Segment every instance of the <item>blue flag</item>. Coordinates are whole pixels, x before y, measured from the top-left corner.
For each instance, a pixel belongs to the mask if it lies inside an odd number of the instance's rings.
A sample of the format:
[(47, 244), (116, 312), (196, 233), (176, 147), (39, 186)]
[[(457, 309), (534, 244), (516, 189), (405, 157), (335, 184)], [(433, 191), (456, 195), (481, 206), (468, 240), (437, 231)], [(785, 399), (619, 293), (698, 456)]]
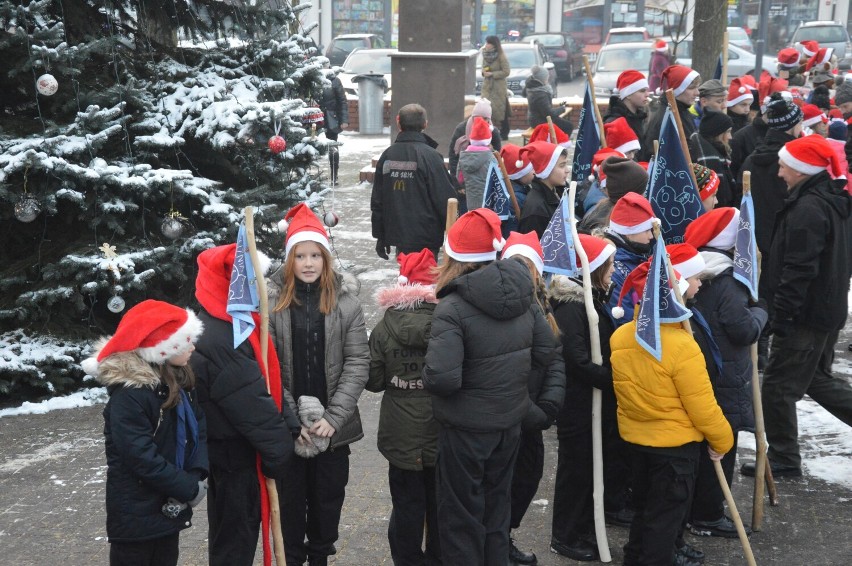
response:
[(238, 232), (234, 262), (229, 289), (229, 294), (226, 311), (232, 318), (235, 349), (252, 334), (255, 326), (251, 313), (259, 311), (259, 300), (256, 288), (256, 275), (248, 253), (248, 243), (245, 225), (241, 224)]
[(600, 148), (601, 144), (601, 136), (594, 109), (595, 99), (587, 81), (583, 105), (580, 115), (574, 150), (571, 179), (578, 182), (585, 181), (589, 176), (591, 172), (593, 157)]
[(733, 277), (745, 285), (754, 301), (758, 300), (758, 259), (754, 223), (754, 216), (753, 199), (750, 191), (744, 193), (741, 204), (739, 222), (735, 245)]
[(635, 336), (638, 343), (660, 362), (662, 358), (662, 347), (660, 333), (660, 323), (680, 322), (689, 318), (692, 313), (678, 301), (671, 286), (666, 258), (666, 249), (662, 239), (658, 237), (655, 250), (650, 260), (650, 267), (647, 280), (642, 295)]
[(689, 223), (704, 213), (703, 205), (691, 174), (689, 158), (683, 152), (675, 121), (670, 108), (667, 108), (662, 124), (659, 140), (659, 150), (650, 177), (647, 197), (657, 217), (661, 222), (661, 232), (666, 244), (679, 243), (684, 242), (684, 233)]
[(579, 273), (576, 264), (576, 253), (571, 228), (569, 224), (569, 214), (568, 191), (565, 190), (558, 206), (546, 229), (542, 235), (540, 242), (543, 250), (544, 272), (569, 276), (575, 276)]
[(490, 160), (487, 173), (482, 207), (494, 211), (501, 220), (507, 220), (510, 216), (511, 212), (510, 199), (508, 191), (503, 179), (501, 173), (495, 160)]

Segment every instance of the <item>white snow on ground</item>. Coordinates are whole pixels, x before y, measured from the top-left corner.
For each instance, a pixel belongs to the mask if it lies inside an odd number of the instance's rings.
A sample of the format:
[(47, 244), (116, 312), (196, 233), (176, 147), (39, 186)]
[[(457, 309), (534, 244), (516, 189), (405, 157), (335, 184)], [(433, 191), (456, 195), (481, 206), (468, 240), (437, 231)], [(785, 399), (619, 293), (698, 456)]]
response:
[(106, 388), (94, 388), (81, 391), (65, 396), (56, 397), (40, 402), (35, 403), (31, 402), (25, 402), (19, 407), (11, 408), (0, 410), (0, 417), (14, 416), (28, 414), (44, 414), (53, 410), (62, 409), (91, 406), (95, 404), (106, 402)]
[(335, 229), (331, 232), (333, 237), (337, 237), (342, 238), (348, 240), (359, 240), (375, 242), (375, 240), (372, 235), (370, 231), (351, 231)]
[(394, 280), (399, 276), (399, 269), (385, 269), (370, 270), (357, 275), (358, 279), (365, 281), (375, 281)]

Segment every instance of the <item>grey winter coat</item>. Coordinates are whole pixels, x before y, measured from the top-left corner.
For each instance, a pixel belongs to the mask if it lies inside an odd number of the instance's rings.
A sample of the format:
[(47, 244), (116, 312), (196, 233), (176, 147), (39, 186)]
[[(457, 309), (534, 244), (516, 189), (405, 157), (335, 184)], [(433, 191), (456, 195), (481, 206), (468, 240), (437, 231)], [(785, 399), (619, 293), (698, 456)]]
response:
[[(357, 403), (368, 379), (369, 363), (369, 354), (365, 324), (360, 302), (357, 298), (360, 283), (352, 276), (337, 276), (337, 301), (334, 310), (325, 317), (325, 373), (329, 403), (323, 416), (336, 431), (332, 437), (330, 447), (337, 448), (359, 440), (364, 437)], [(279, 356), (284, 397), (294, 413), (298, 414), (297, 404), (291, 393), (292, 388), (293, 362), (290, 311), (287, 309), (270, 313), (270, 334)], [(276, 270), (267, 281), (270, 310), (276, 304), (283, 286), (283, 267)]]
[(483, 206), (483, 200), (485, 189), (485, 184), (489, 167), (489, 163), (494, 162), (496, 166), (496, 160), (490, 150), (488, 151), (472, 151), (468, 149), (460, 153), (459, 158), (459, 169), (463, 178), (461, 183), (465, 191), (468, 210), (472, 210)]
[(505, 260), (495, 262), (453, 280), (437, 294), (440, 300), (433, 316), (432, 329), (423, 372), (424, 386), (433, 394), (432, 403), (435, 419), (445, 427), (477, 432), (493, 432), (506, 430), (519, 425), (528, 412), (530, 401), (528, 381), (533, 364), (547, 367), (557, 350), (553, 333), (538, 305), (534, 303), (532, 281), (528, 268), (517, 261)]

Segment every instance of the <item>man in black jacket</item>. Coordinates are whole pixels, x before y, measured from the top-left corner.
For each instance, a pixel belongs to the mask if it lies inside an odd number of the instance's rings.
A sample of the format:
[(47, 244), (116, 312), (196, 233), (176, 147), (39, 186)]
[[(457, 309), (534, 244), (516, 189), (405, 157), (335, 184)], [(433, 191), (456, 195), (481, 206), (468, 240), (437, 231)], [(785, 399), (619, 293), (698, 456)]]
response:
[(660, 98), (658, 107), (651, 116), (645, 134), (645, 139), (641, 141), (642, 149), (638, 157), (639, 161), (648, 161), (653, 153), (654, 143), (658, 139), (668, 103), (665, 90), (672, 89), (676, 100), (676, 107), (673, 111), (679, 112), (686, 139), (689, 139), (696, 129), (693, 115), (690, 111), (697, 95), (700, 82), (700, 76), (696, 71), (681, 65), (672, 65), (663, 71), (662, 84), (663, 93)]
[(400, 132), (393, 144), (383, 152), (377, 164), (371, 199), (372, 236), (377, 239), (376, 250), (379, 257), (387, 260), (392, 246), (396, 247), (397, 254), (418, 252), (424, 248), (430, 249), (436, 257), (442, 244), (446, 218), (446, 203), (449, 198), (455, 198), (457, 194), (442, 157), (435, 149), (437, 143), (423, 132), (427, 125), (426, 111), (420, 104), (409, 104), (401, 108), (396, 119)]
[[(852, 426), (852, 386), (844, 380), (836, 378), (831, 373), (835, 343), (847, 317), (847, 298), (850, 274), (849, 251), (849, 229), (852, 199), (844, 189), (838, 188), (831, 179), (840, 175), (840, 167), (831, 144), (819, 136), (809, 136), (788, 142), (779, 153), (779, 175), (789, 187), (789, 195), (777, 217), (767, 273), (768, 301), (772, 311), (773, 344), (765, 373), (762, 395), (770, 462), (774, 476), (801, 476), (801, 469), (795, 404), (806, 394), (846, 424)], [(741, 471), (747, 475), (754, 475), (754, 464), (745, 464)]]

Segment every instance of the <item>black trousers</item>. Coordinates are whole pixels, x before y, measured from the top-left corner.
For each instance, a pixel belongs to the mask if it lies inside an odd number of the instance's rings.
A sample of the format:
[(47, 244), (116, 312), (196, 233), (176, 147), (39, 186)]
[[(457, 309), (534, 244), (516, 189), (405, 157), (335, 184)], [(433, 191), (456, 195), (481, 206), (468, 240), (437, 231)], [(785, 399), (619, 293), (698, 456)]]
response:
[(443, 427), (439, 434), (437, 467), (439, 528), (443, 563), (448, 566), (504, 566), (508, 565), (511, 479), (520, 439), (520, 424), (505, 431), (479, 433)]
[(654, 448), (632, 445), (633, 494), (632, 501), (636, 514), (631, 525), (628, 542), (624, 547), (624, 566), (671, 566), (675, 555), (676, 543), (682, 531), (683, 523), (690, 506), (697, 469), (700, 443), (691, 443), (679, 447), (671, 448)]
[(852, 427), (852, 385), (847, 381), (832, 374), (831, 368), (834, 358), (834, 347), (838, 338), (838, 332), (823, 332), (797, 325), (789, 337), (773, 336), (769, 360), (764, 376), (762, 394), (769, 460), (778, 465), (801, 467), (801, 457), (799, 449), (796, 404), (806, 394), (836, 417)]
[[(421, 471), (403, 469), (390, 464), (388, 474), (389, 484), (393, 507), (388, 528), (388, 538), (393, 562), (395, 566), (441, 566), (441, 552), (438, 528), (435, 467), (424, 467)], [(423, 550), (424, 527), (426, 535), (425, 553)]]
[[(690, 515), (692, 521), (714, 521), (722, 518), (724, 514), (724, 495), (715, 472), (715, 468), (707, 450), (708, 444), (705, 440), (700, 447), (698, 469)], [(729, 488), (732, 484), (736, 458), (737, 442), (737, 435), (735, 432), (733, 448), (722, 458), (721, 463)]]
[(543, 474), (544, 464), (544, 448), (542, 431), (538, 430), (521, 431), (519, 448), (514, 468), (511, 487), (511, 507), (510, 528), (515, 529), (519, 527), (523, 518), (536, 494)]
[(156, 539), (139, 542), (111, 542), (109, 559), (111, 566), (176, 566), (178, 562), (179, 550), (179, 532), (168, 536)]
[(251, 467), (228, 470), (211, 464), (208, 482), (207, 509), (208, 515), (208, 553), (210, 566), (249, 566), (253, 564), (260, 531), (261, 514), (260, 507), (260, 486), (256, 469)]
[(301, 565), (310, 557), (325, 557), (337, 553), (334, 544), (339, 536), (338, 527), (349, 476), (349, 446), (332, 449), (308, 459), (295, 456), (288, 462), (286, 481), (278, 482), (283, 534), (287, 564)]

